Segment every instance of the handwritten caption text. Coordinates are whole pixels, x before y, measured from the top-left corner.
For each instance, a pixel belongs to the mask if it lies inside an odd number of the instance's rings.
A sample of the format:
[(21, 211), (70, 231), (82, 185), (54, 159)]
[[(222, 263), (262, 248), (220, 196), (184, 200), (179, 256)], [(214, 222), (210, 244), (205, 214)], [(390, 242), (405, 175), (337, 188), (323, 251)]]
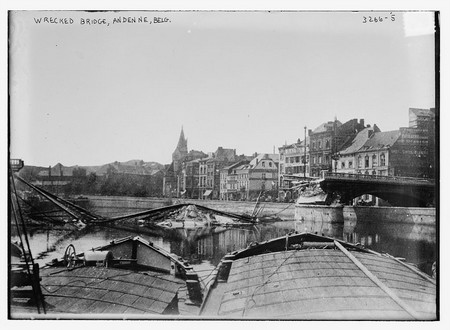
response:
[(171, 23), (171, 21), (168, 17), (148, 16), (118, 16), (111, 18), (83, 18), (76, 19), (69, 17), (63, 17), (59, 18), (55, 17), (35, 17), (33, 21), (37, 24), (74, 25), (72, 24), (87, 25), (102, 25), (107, 26), (121, 24), (154, 24)]

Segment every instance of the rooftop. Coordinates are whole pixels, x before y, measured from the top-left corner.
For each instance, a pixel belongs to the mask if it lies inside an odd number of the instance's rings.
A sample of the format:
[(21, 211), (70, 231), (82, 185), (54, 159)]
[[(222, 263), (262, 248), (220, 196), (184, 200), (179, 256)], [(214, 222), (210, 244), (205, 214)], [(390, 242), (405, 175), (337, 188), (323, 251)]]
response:
[(323, 123), (315, 129), (313, 130), (312, 134), (315, 134), (324, 132), (332, 130), (335, 123), (336, 123), (336, 127), (338, 127), (342, 125), (343, 124), (339, 121), (338, 120), (334, 121), (331, 121)]
[(355, 138), (353, 140), (350, 146), (346, 148), (341, 151), (340, 152), (341, 155), (350, 154), (354, 153), (361, 149), (364, 145), (370, 138), (373, 133), (374, 135), (374, 131), (372, 127), (367, 127), (357, 134)]
[(428, 109), (414, 108), (410, 108), (409, 111), (417, 116), (428, 116), (434, 118), (435, 116), (435, 110), (434, 108)]
[(397, 141), (400, 136), (400, 131), (398, 130), (393, 130), (395, 131), (381, 132), (375, 133), (371, 138), (367, 140), (361, 148), (360, 150), (367, 150), (371, 149), (374, 150), (383, 149), (387, 148), (391, 146)]

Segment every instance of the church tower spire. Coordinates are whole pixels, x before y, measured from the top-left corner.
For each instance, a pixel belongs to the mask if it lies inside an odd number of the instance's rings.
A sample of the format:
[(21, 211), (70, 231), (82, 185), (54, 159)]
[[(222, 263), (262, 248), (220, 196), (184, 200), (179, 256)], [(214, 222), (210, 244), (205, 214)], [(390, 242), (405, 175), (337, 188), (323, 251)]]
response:
[(182, 169), (181, 168), (181, 164), (184, 159), (187, 155), (188, 154), (187, 139), (185, 138), (183, 126), (182, 126), (180, 135), (179, 140), (177, 146), (175, 150), (172, 154), (172, 159), (174, 167), (174, 171), (177, 172)]
[(181, 130), (181, 131), (177, 147), (177, 149), (181, 148), (182, 150), (185, 146), (187, 150), (187, 140), (185, 138), (183, 127), (182, 125)]

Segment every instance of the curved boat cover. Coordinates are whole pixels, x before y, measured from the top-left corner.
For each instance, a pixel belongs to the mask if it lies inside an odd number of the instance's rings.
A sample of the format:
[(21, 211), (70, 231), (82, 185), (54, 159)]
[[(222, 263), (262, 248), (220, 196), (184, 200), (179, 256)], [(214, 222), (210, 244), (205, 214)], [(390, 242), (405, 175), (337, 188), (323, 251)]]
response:
[[(337, 249), (311, 249), (307, 250), (289, 250), (246, 257), (233, 261), (227, 283), (219, 283), (217, 288), (211, 292), (211, 300), (215, 300), (214, 306), (206, 304), (202, 315), (214, 315), (221, 318), (280, 319), (338, 320), (342, 319), (361, 320), (401, 320), (414, 319), (431, 320), (436, 319), (436, 284), (395, 259), (375, 254), (356, 251), (351, 251), (352, 255), (372, 274), (384, 285), (372, 279), (344, 253)], [(388, 292), (382, 289), (383, 286), (389, 287)], [(221, 296), (214, 298), (214, 291)]]

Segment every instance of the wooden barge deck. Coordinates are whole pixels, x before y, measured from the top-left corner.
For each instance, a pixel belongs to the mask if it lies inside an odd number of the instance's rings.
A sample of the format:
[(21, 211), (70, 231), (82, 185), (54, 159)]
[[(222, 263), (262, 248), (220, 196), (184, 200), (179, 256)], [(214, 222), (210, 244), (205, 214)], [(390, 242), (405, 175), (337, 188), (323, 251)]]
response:
[(357, 247), (353, 245), (327, 238), (309, 234), (300, 234), (266, 242), (228, 255), (223, 258), (217, 281), (208, 295), (202, 307), (202, 316), (230, 319), (285, 319), (308, 320), (436, 320), (436, 283), (434, 279), (397, 259)]
[(44, 296), (47, 315), (58, 314), (85, 316), (100, 314), (122, 318), (126, 315), (159, 314), (174, 314), (178, 313), (177, 293), (185, 284), (183, 280), (174, 278), (169, 274), (164, 274), (148, 271), (144, 273), (138, 273), (129, 270), (99, 267), (83, 267), (71, 269), (64, 267), (49, 268), (41, 270), (41, 289)]
[(10, 317), (16, 319), (42, 318), (46, 319), (63, 318), (104, 318), (113, 319), (136, 318), (151, 319), (181, 315), (188, 317), (198, 315), (202, 295), (199, 278), (190, 265), (182, 259), (159, 248), (137, 236), (114, 241), (107, 245), (76, 255), (73, 246), (69, 245), (64, 258), (39, 270), (40, 286), (44, 303), (42, 310), (36, 309), (33, 299), (27, 299), (30, 291), (25, 287), (12, 287), (10, 294)]

